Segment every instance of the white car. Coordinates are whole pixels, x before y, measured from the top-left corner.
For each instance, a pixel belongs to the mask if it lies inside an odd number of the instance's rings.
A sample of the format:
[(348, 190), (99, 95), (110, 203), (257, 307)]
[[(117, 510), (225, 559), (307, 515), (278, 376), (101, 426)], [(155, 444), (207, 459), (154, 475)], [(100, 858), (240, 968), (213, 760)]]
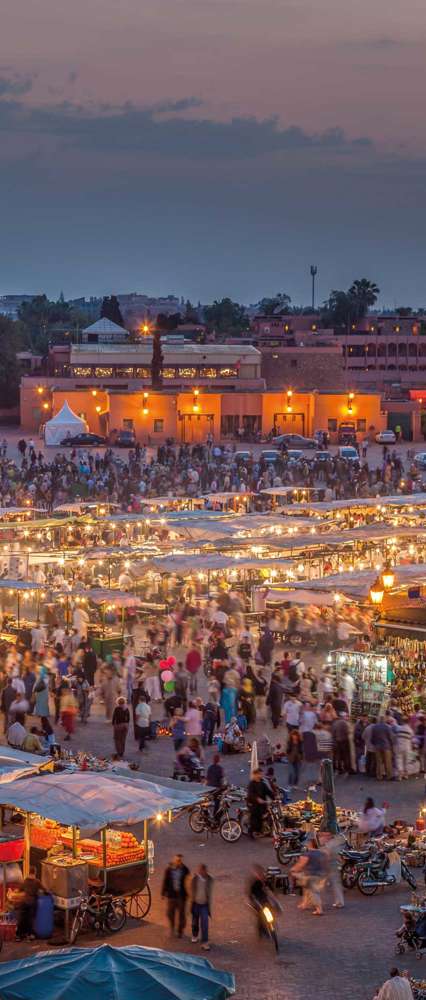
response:
[(338, 457), (346, 461), (351, 462), (359, 462), (359, 456), (358, 452), (356, 448), (352, 446), (340, 446), (338, 449)]
[(394, 431), (390, 429), (386, 429), (377, 433), (375, 437), (375, 441), (379, 444), (395, 444), (397, 439)]

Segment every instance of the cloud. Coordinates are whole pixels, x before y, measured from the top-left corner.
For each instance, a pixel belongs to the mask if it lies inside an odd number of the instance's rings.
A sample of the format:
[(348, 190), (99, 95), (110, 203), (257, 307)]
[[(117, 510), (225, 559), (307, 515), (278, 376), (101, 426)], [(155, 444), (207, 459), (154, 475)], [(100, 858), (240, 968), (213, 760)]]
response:
[(180, 113), (197, 108), (203, 103), (196, 98), (190, 98), (162, 103), (146, 108), (141, 108), (129, 102), (119, 106), (78, 104), (65, 101), (48, 105), (32, 105), (16, 100), (0, 100), (0, 131), (19, 136), (32, 135), (64, 141), (74, 149), (116, 153), (150, 154), (187, 159), (249, 159), (270, 154), (300, 150), (324, 150), (340, 154), (373, 146), (368, 137), (348, 138), (341, 126), (319, 132), (311, 133), (296, 125), (282, 127), (276, 117), (262, 119), (238, 116), (228, 121), (218, 121), (203, 117), (186, 117)]
[(23, 96), (31, 91), (33, 84), (33, 77), (29, 76), (13, 75), (12, 77), (0, 75), (0, 98), (10, 95), (16, 97)]

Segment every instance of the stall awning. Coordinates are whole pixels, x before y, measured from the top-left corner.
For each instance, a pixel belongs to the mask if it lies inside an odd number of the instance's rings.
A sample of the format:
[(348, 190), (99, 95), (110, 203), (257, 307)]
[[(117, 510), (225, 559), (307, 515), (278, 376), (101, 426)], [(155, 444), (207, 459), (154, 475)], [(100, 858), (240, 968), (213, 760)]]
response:
[(12, 806), (24, 812), (32, 812), (66, 826), (77, 826), (87, 834), (92, 834), (107, 826), (125, 827), (135, 825), (160, 813), (177, 810), (195, 803), (205, 796), (206, 787), (189, 788), (176, 781), (176, 788), (165, 787), (160, 782), (151, 782), (138, 778), (127, 778), (121, 774), (87, 773), (59, 773), (39, 775), (0, 787), (0, 804)]
[(47, 768), (51, 768), (53, 764), (53, 759), (47, 756), (46, 757), (5, 746), (0, 748), (0, 784), (5, 784), (20, 778), (28, 777), (38, 773), (42, 770)]

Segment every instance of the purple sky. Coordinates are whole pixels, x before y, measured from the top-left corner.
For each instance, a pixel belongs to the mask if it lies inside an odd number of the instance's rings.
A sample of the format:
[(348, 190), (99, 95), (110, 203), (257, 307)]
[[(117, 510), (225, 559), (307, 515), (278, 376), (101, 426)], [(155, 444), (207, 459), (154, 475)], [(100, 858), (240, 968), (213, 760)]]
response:
[(101, 0), (74, 0), (69, 5), (53, 0), (3, 0), (0, 39), (0, 177), (2, 236), (0, 255), (0, 291), (45, 291), (72, 295), (136, 289), (156, 293), (169, 291), (204, 300), (229, 294), (246, 302), (285, 289), (297, 303), (309, 298), (308, 264), (318, 263), (320, 298), (332, 287), (346, 287), (357, 275), (375, 278), (382, 290), (382, 301), (390, 306), (410, 303), (426, 305), (424, 237), (426, 218), (424, 91), (426, 20), (423, 0), (361, 0), (351, 5), (335, 0)]

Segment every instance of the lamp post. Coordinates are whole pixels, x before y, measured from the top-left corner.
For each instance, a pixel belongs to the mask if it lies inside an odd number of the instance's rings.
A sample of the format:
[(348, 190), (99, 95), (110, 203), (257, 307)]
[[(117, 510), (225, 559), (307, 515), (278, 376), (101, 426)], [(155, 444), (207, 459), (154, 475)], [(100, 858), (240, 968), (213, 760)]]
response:
[(315, 308), (315, 281), (317, 273), (318, 268), (314, 265), (310, 265), (310, 273), (312, 280), (312, 309), (314, 312)]

